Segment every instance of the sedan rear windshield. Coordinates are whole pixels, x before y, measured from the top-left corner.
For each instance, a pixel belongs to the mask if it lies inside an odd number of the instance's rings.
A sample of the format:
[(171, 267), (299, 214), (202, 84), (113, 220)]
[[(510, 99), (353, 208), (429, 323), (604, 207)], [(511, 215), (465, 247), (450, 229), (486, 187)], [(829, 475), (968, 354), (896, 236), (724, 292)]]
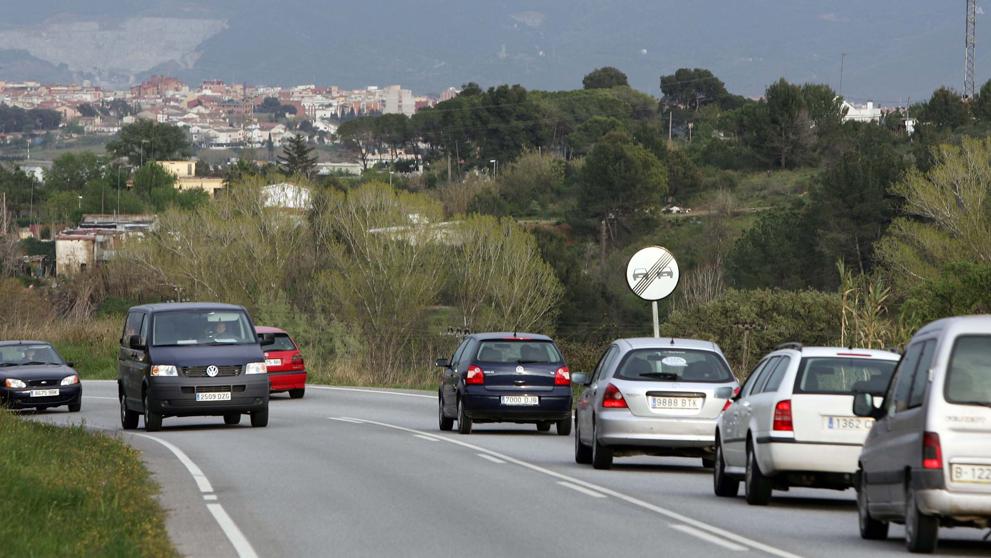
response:
[(948, 376), (946, 380), (945, 397), (948, 402), (957, 404), (991, 406), (991, 336), (964, 336), (958, 337), (955, 343), (949, 365)]
[(717, 354), (711, 351), (682, 349), (658, 349), (635, 349), (625, 356), (615, 375), (618, 379), (637, 381), (720, 383), (733, 381), (734, 377), (723, 359)]
[(258, 343), (255, 333), (244, 312), (236, 311), (188, 310), (179, 310), (154, 314), (153, 346), (251, 344)]
[(277, 351), (294, 351), (297, 349), (290, 337), (287, 334), (277, 333), (274, 336), (274, 344), (263, 347), (266, 352)]
[(488, 340), (480, 343), (477, 359), (480, 362), (499, 364), (559, 364), (563, 362), (563, 358), (553, 343), (548, 341), (530, 340), (500, 340), (496, 341)]
[(882, 395), (886, 390), (897, 362), (890, 360), (842, 357), (807, 357), (802, 360), (795, 385), (794, 393), (847, 395), (859, 391)]
[(51, 364), (58, 365), (64, 364), (64, 362), (50, 345), (35, 344), (33, 345), (22, 345), (4, 346), (0, 347), (0, 367), (39, 365)]

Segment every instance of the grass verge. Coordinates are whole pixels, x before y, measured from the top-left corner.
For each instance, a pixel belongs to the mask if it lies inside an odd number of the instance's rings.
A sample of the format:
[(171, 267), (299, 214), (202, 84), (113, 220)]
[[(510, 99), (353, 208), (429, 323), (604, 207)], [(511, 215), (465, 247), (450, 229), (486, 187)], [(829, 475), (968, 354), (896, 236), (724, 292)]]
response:
[(164, 512), (154, 498), (157, 489), (135, 450), (118, 440), (77, 427), (58, 427), (20, 419), (8, 411), (0, 410), (0, 478), (4, 478), (4, 493), (0, 501), (0, 523), (3, 527), (2, 555), (11, 556), (119, 556), (170, 557), (178, 555), (167, 537)]

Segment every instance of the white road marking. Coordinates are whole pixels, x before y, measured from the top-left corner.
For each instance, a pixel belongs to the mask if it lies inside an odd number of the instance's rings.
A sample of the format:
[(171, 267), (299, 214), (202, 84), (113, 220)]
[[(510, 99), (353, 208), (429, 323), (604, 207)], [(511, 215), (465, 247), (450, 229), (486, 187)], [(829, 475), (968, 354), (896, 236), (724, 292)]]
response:
[(214, 494), (207, 494), (209, 495), (204, 495), (203, 498), (206, 501), (217, 501), (218, 497)]
[(484, 453), (478, 453), (477, 455), (482, 458), (487, 460), (493, 463), (500, 464), (505, 464), (505, 461), (502, 460), (489, 455)]
[(606, 498), (606, 496), (598, 492), (564, 481), (558, 481), (557, 484), (559, 485), (593, 497), (598, 498)]
[(362, 422), (357, 420), (347, 418), (339, 417), (328, 417), (329, 420), (333, 420), (336, 421), (349, 423), (354, 424), (362, 424)]
[(425, 440), (433, 442), (436, 442), (441, 441), (437, 438), (433, 437), (424, 435), (416, 434), (414, 437)]
[[(800, 556), (778, 548), (746, 537), (639, 499), (617, 491), (559, 473), (483, 447), (445, 436), (438, 436), (439, 440), (464, 447), (474, 451), (484, 453), (542, 474), (616, 498), (630, 504), (669, 518), (719, 538), (723, 542), (732, 540), (742, 545), (782, 558), (800, 558)], [(361, 422), (415, 434), (426, 434), (421, 431), (396, 425), (360, 418)]]
[(318, 386), (307, 384), (308, 389), (339, 391), (367, 393), (390, 395), (419, 398), (436, 399), (436, 395), (417, 394), (401, 392), (380, 390), (360, 388), (332, 387), (330, 386)]
[(678, 524), (669, 524), (669, 527), (719, 546), (721, 546), (731, 551), (748, 551), (747, 547), (741, 546), (708, 533), (686, 525)]
[(136, 436), (152, 440), (162, 445), (171, 451), (176, 457), (187, 469), (194, 479), (199, 489), (203, 493), (210, 493), (214, 492), (212, 486), (207, 478), (199, 467), (179, 448), (171, 443), (156, 437), (139, 433), (132, 433)]
[(221, 505), (216, 503), (209, 503), (207, 507), (218, 523), (234, 547), (240, 558), (257, 558), (256, 552), (240, 530)]

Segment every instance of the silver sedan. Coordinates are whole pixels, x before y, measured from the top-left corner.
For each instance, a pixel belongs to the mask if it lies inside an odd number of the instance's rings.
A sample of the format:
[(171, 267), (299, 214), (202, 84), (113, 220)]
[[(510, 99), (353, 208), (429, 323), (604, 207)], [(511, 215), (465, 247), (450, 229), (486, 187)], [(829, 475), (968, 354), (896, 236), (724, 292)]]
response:
[(664, 338), (617, 339), (604, 352), (591, 376), (579, 373), (572, 374), (572, 381), (583, 387), (575, 415), (575, 458), (578, 463), (591, 464), (598, 469), (609, 469), (615, 456), (644, 455), (701, 457), (704, 466), (712, 467), (716, 421), (739, 386), (718, 346), (710, 341)]

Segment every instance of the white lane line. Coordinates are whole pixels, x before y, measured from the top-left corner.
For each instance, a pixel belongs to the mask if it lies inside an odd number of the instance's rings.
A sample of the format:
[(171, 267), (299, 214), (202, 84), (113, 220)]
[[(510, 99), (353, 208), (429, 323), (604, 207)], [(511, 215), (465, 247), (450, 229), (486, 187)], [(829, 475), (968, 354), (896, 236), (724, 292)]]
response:
[(108, 400), (117, 401), (118, 399), (114, 397), (97, 396), (85, 395), (84, 393), (83, 397), (85, 398), (92, 399), (97, 399)]
[(745, 547), (722, 539), (711, 534), (686, 525), (676, 524), (669, 524), (669, 527), (695, 537), (725, 548), (728, 550), (738, 552), (749, 550)]
[(437, 438), (433, 437), (424, 435), (416, 434), (414, 437), (428, 441), (435, 442), (441, 441)]
[[(767, 544), (746, 537), (639, 499), (614, 490), (562, 474), (509, 456), (486, 448), (445, 436), (439, 436), (439, 440), (464, 447), (477, 452), (482, 452), (519, 466), (616, 498), (630, 504), (669, 518), (726, 540), (731, 539), (741, 544), (781, 558), (800, 558), (800, 556)], [(365, 423), (415, 434), (426, 434), (417, 430), (372, 420), (362, 419)]]
[(484, 453), (477, 453), (478, 456), (489, 461), (493, 463), (500, 464), (505, 464), (505, 461), (502, 460), (489, 455)]
[(362, 424), (362, 422), (357, 420), (341, 417), (328, 417), (329, 420), (331, 420), (348, 423), (355, 424)]
[(581, 486), (576, 485), (569, 482), (563, 481), (558, 481), (557, 484), (559, 485), (590, 496), (597, 498), (606, 498), (606, 496), (598, 492), (593, 491)]
[(203, 493), (210, 493), (214, 492), (211, 484), (200, 468), (179, 448), (171, 443), (156, 437), (139, 433), (132, 433), (132, 435), (152, 440), (162, 445), (171, 451), (176, 457), (187, 469), (194, 479), (199, 489)]
[(251, 545), (240, 530), (221, 505), (216, 503), (209, 503), (207, 507), (218, 523), (234, 547), (240, 558), (257, 558), (257, 555)]
[(209, 495), (204, 495), (203, 498), (206, 501), (217, 501), (218, 497), (214, 494), (207, 494)]
[(436, 395), (417, 394), (401, 392), (359, 388), (334, 387), (328, 386), (317, 386), (307, 384), (308, 389), (339, 391), (351, 392), (368, 393), (388, 395), (419, 398), (436, 399)]

